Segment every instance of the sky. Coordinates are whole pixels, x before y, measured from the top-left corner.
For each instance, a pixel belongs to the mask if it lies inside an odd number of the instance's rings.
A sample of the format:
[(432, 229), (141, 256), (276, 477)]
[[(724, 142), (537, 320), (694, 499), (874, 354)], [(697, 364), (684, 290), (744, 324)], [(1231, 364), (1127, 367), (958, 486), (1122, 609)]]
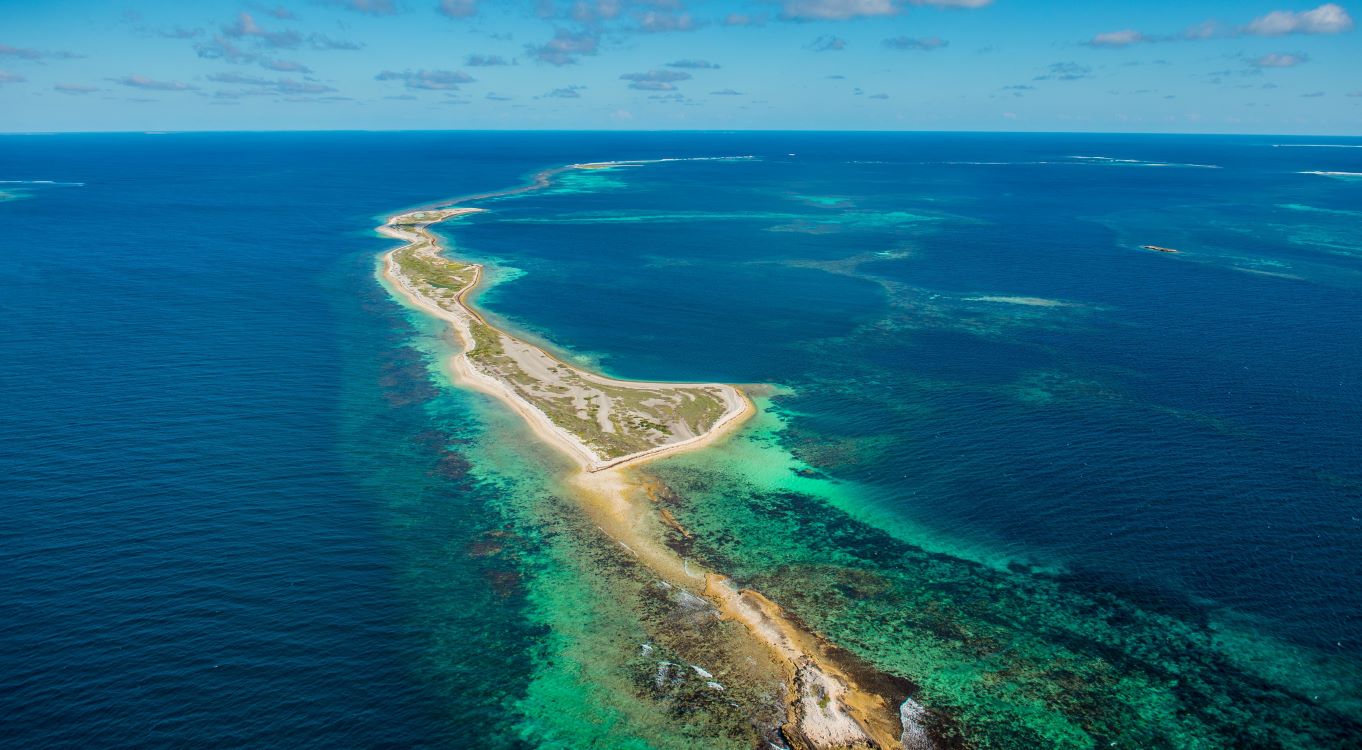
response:
[(1282, 0), (394, 0), (0, 0), (0, 132), (202, 130), (427, 129), (764, 129), (1186, 132), (1362, 135), (1362, 42), (1346, 5)]

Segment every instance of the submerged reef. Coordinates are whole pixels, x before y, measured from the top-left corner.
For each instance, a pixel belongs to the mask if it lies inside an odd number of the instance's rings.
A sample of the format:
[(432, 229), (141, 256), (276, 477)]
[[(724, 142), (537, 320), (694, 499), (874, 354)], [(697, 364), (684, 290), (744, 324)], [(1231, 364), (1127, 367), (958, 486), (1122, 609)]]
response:
[(838, 645), (875, 668), (911, 680), (918, 688), (915, 698), (936, 713), (930, 725), (940, 744), (982, 748), (1201, 747), (1352, 747), (1362, 728), (1345, 696), (1327, 700), (1258, 672), (1235, 654), (1208, 613), (1190, 604), (1136, 590), (1124, 591), (1073, 572), (1049, 573), (1015, 563), (1006, 570), (918, 547), (852, 518), (812, 494), (764, 489), (694, 459), (655, 467), (665, 485), (671, 514), (690, 532), (683, 544), (696, 558), (730, 571), (737, 580), (766, 592), (813, 629), (835, 635)]

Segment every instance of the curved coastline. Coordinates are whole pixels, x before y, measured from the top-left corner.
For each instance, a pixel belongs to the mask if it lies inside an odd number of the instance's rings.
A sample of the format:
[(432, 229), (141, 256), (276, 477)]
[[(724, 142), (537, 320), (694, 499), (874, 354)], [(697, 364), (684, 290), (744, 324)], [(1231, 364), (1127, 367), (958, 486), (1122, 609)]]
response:
[[(665, 524), (652, 504), (644, 485), (630, 471), (645, 462), (704, 446), (727, 434), (756, 412), (756, 407), (741, 389), (731, 385), (622, 381), (577, 369), (585, 379), (617, 388), (699, 387), (717, 389), (724, 394), (724, 412), (701, 434), (617, 457), (605, 457), (550, 418), (548, 414), (517, 393), (514, 386), (473, 366), (468, 356), (477, 346), (472, 325), (482, 325), (507, 337), (474, 309), (469, 299), (483, 281), (483, 267), (470, 263), (473, 277), (443, 305), (427, 296), (405, 275), (396, 255), (422, 246), (441, 254), (446, 249), (425, 226), (486, 209), (454, 207), (459, 203), (523, 193), (548, 187), (554, 176), (572, 169), (601, 169), (616, 166), (641, 166), (644, 162), (594, 162), (543, 170), (521, 187), (463, 198), (430, 209), (396, 214), (378, 228), (378, 233), (405, 243), (383, 255), (382, 276), (399, 296), (416, 308), (450, 324), (464, 343), (464, 350), (450, 358), (449, 365), (458, 382), (497, 398), (520, 415), (536, 435), (570, 458), (580, 470), (566, 482), (596, 525), (663, 581), (707, 598), (724, 618), (741, 624), (784, 676), (786, 721), (778, 731), (794, 750), (857, 748), (930, 748), (936, 746), (926, 725), (930, 712), (911, 698), (903, 684), (887, 689), (896, 680), (852, 659), (821, 635), (795, 620), (762, 593), (739, 586), (720, 572), (704, 569), (667, 546), (660, 532)], [(572, 367), (542, 349), (525, 344), (539, 354), (566, 367)]]
[[(408, 243), (384, 255), (383, 275), (409, 302), (423, 311), (452, 324), (463, 339), (466, 349), (451, 360), (451, 368), (467, 382), (506, 401), (531, 424), (539, 435), (571, 457), (586, 471), (592, 472), (639, 463), (708, 444), (738, 425), (756, 411), (751, 400), (736, 386), (713, 383), (669, 383), (619, 380), (594, 373), (582, 372), (591, 381), (616, 388), (705, 387), (718, 389), (725, 402), (725, 410), (710, 428), (698, 435), (617, 457), (604, 457), (559, 425), (501, 380), (490, 376), (470, 365), (467, 356), (476, 344), (469, 329), (470, 319), (497, 330), (469, 304), (469, 296), (477, 291), (483, 279), (483, 268), (477, 264), (471, 264), (475, 278), (452, 298), (457, 309), (451, 310), (438, 304), (422, 293), (402, 272), (394, 254), (417, 243), (429, 242), (440, 251), (444, 249), (428, 233), (424, 236), (399, 229), (396, 222), (408, 214), (397, 214), (377, 230), (382, 234)], [(478, 212), (483, 209), (447, 210), (441, 220)], [(527, 344), (538, 353), (564, 366), (569, 365), (547, 351)], [(547, 184), (546, 173), (540, 173), (530, 190)]]

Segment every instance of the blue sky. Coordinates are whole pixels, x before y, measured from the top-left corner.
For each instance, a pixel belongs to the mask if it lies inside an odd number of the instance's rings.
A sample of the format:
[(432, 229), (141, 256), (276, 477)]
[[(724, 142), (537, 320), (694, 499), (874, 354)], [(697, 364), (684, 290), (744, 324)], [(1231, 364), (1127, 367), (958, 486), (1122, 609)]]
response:
[(1276, 0), (1103, 2), (1020, 0), (240, 0), (177, 2), (160, 0), (0, 0), (0, 131), (319, 129), (792, 129), (1036, 130), (1362, 134), (1362, 47), (1347, 5)]

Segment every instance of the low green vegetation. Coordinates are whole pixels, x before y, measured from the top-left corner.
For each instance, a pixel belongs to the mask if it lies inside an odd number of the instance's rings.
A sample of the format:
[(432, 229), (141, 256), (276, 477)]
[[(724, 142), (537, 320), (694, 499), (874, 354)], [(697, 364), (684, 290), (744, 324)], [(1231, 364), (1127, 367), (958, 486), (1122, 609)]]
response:
[(466, 319), (472, 345), (467, 354), (469, 363), (478, 371), (500, 381), (605, 462), (702, 436), (715, 426), (735, 401), (728, 386), (637, 383), (611, 380), (575, 368), (522, 341), (495, 328), (461, 303), (460, 299), (479, 279), (479, 266), (445, 258), (427, 226), (455, 215), (453, 211), (426, 211), (400, 216), (390, 226), (417, 238), (391, 255), (400, 273), (417, 293), (439, 306)]

